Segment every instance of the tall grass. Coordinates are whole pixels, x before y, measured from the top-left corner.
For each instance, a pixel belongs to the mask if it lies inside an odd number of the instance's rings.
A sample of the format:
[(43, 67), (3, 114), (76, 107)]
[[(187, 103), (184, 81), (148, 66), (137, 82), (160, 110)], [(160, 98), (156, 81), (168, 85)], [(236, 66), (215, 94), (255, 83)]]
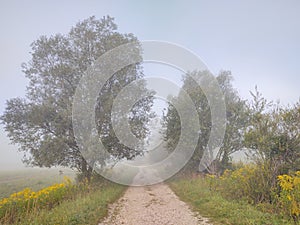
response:
[(120, 185), (114, 184), (98, 176), (94, 176), (91, 183), (89, 183), (84, 179), (75, 183), (69, 179), (65, 179), (64, 182), (56, 183), (38, 190), (33, 190), (29, 187), (15, 193), (11, 193), (8, 197), (0, 199), (0, 224), (35, 225), (68, 224), (96, 224), (106, 215), (108, 204), (119, 198), (123, 193), (126, 188)]
[(26, 188), (19, 192), (11, 194), (8, 198), (0, 199), (0, 220), (1, 224), (10, 224), (16, 222), (17, 218), (21, 218), (35, 211), (42, 209), (50, 209), (64, 200), (72, 196), (74, 191), (77, 191), (78, 187), (72, 184), (70, 179), (65, 178), (65, 183), (55, 184), (40, 190), (36, 192), (31, 190), (30, 188)]
[(194, 210), (198, 211), (202, 215), (210, 218), (214, 224), (249, 225), (290, 225), (294, 222), (285, 217), (275, 214), (267, 212), (255, 206), (248, 203), (247, 201), (241, 200), (226, 199), (220, 192), (212, 188), (210, 181), (203, 177), (199, 177), (194, 179), (186, 178), (177, 179), (169, 182), (170, 186), (179, 197), (184, 201), (190, 204)]
[(28, 215), (17, 222), (13, 225), (58, 225), (93, 225), (97, 224), (102, 221), (107, 214), (108, 210), (108, 205), (113, 202), (117, 200), (124, 192), (126, 188), (123, 186), (111, 183), (107, 183), (100, 187), (95, 187), (86, 192), (83, 192), (76, 196), (76, 198), (70, 199), (62, 202), (57, 206), (50, 210), (44, 209), (38, 211)]

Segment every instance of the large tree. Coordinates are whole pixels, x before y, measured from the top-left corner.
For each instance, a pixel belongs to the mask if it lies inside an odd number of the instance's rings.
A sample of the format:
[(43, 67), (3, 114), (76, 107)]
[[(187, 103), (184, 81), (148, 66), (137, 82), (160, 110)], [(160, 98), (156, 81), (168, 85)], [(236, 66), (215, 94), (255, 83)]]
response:
[[(247, 121), (245, 103), (231, 85), (232, 77), (230, 71), (221, 71), (216, 78), (225, 97), (226, 109), (226, 130), (223, 143), (213, 163), (207, 168), (210, 173), (215, 173), (220, 172), (225, 168), (229, 166), (230, 160), (230, 155), (236, 151), (240, 150), (242, 148), (243, 130)], [(200, 126), (198, 143), (195, 150), (194, 154), (187, 164), (186, 169), (189, 171), (197, 171), (198, 169), (201, 158), (207, 146), (211, 129), (211, 112), (209, 104), (205, 94), (189, 74), (187, 74), (183, 80), (183, 88), (190, 97), (197, 110)], [(167, 147), (171, 150), (175, 148), (178, 142), (180, 135), (181, 125), (180, 118), (175, 107), (170, 104), (165, 119), (165, 139), (167, 142)], [(208, 72), (202, 71), (204, 72), (194, 72), (194, 75), (201, 77)], [(207, 89), (212, 92), (215, 90), (211, 90)]]
[[(122, 34), (118, 32), (113, 18), (108, 16), (98, 20), (94, 16), (77, 23), (66, 35), (58, 34), (49, 37), (43, 36), (32, 43), (31, 61), (22, 65), (24, 74), (29, 80), (26, 97), (10, 99), (7, 103), (6, 109), (1, 119), (12, 143), (19, 145), (19, 150), (24, 152), (24, 162), (30, 165), (43, 167), (60, 166), (65, 166), (77, 169), (85, 175), (90, 176), (92, 168), (82, 156), (74, 136), (72, 120), (72, 106), (74, 94), (81, 78), (89, 66), (93, 65), (96, 59), (106, 52), (122, 44), (136, 42), (138, 40), (131, 34)], [(123, 87), (143, 76), (139, 63), (125, 67), (109, 78), (99, 93), (99, 97), (95, 109), (98, 134), (106, 147), (117, 159), (124, 158), (131, 159), (141, 153), (141, 149), (133, 149), (122, 145), (114, 133), (112, 128), (110, 114), (113, 101)], [(151, 96), (142, 100), (135, 104), (129, 116), (132, 132), (139, 138), (144, 138), (147, 133), (147, 124), (152, 100)]]

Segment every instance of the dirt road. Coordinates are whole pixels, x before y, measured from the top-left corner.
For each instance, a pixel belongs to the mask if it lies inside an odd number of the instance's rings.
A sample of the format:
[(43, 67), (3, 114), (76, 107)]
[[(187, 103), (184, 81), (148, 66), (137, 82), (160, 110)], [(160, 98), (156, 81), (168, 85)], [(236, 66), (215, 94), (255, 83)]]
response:
[(178, 198), (166, 184), (157, 184), (157, 185), (141, 187), (130, 187), (119, 201), (111, 205), (108, 216), (100, 225), (124, 224), (133, 225), (188, 225), (209, 225), (208, 220), (192, 212), (186, 204), (178, 199)]

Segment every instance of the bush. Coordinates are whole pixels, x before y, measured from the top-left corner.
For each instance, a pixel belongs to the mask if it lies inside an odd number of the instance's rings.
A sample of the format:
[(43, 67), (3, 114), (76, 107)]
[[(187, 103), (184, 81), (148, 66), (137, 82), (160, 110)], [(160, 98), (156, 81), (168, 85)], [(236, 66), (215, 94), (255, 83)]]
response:
[(205, 180), (208, 185), (210, 190), (220, 192), (222, 196), (228, 199), (239, 200), (237, 201), (243, 200), (268, 210), (264, 211), (275, 212), (275, 211), (288, 216), (294, 219), (295, 222), (299, 221), (300, 215), (300, 170), (291, 175), (284, 174), (278, 176), (274, 187), (272, 182), (273, 176), (267, 166), (263, 165), (248, 164), (233, 170), (225, 170), (222, 176), (218, 177), (213, 175), (206, 175)]
[[(216, 185), (216, 189), (222, 192), (224, 196), (233, 199), (244, 199), (250, 203), (255, 204), (270, 200), (271, 192), (271, 185), (269, 181), (270, 177), (268, 171), (264, 166), (259, 166), (251, 164), (248, 164), (234, 170), (225, 170), (223, 175), (218, 178), (216, 176), (214, 183)], [(211, 178), (208, 178), (211, 184)]]

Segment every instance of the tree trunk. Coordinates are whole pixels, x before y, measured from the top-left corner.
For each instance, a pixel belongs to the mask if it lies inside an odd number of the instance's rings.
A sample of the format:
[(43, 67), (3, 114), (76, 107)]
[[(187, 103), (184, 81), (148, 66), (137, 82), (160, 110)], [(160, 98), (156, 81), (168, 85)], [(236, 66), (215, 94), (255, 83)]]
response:
[(88, 182), (92, 181), (91, 180), (93, 169), (86, 161), (83, 157), (82, 159), (81, 172), (84, 178), (87, 179)]

